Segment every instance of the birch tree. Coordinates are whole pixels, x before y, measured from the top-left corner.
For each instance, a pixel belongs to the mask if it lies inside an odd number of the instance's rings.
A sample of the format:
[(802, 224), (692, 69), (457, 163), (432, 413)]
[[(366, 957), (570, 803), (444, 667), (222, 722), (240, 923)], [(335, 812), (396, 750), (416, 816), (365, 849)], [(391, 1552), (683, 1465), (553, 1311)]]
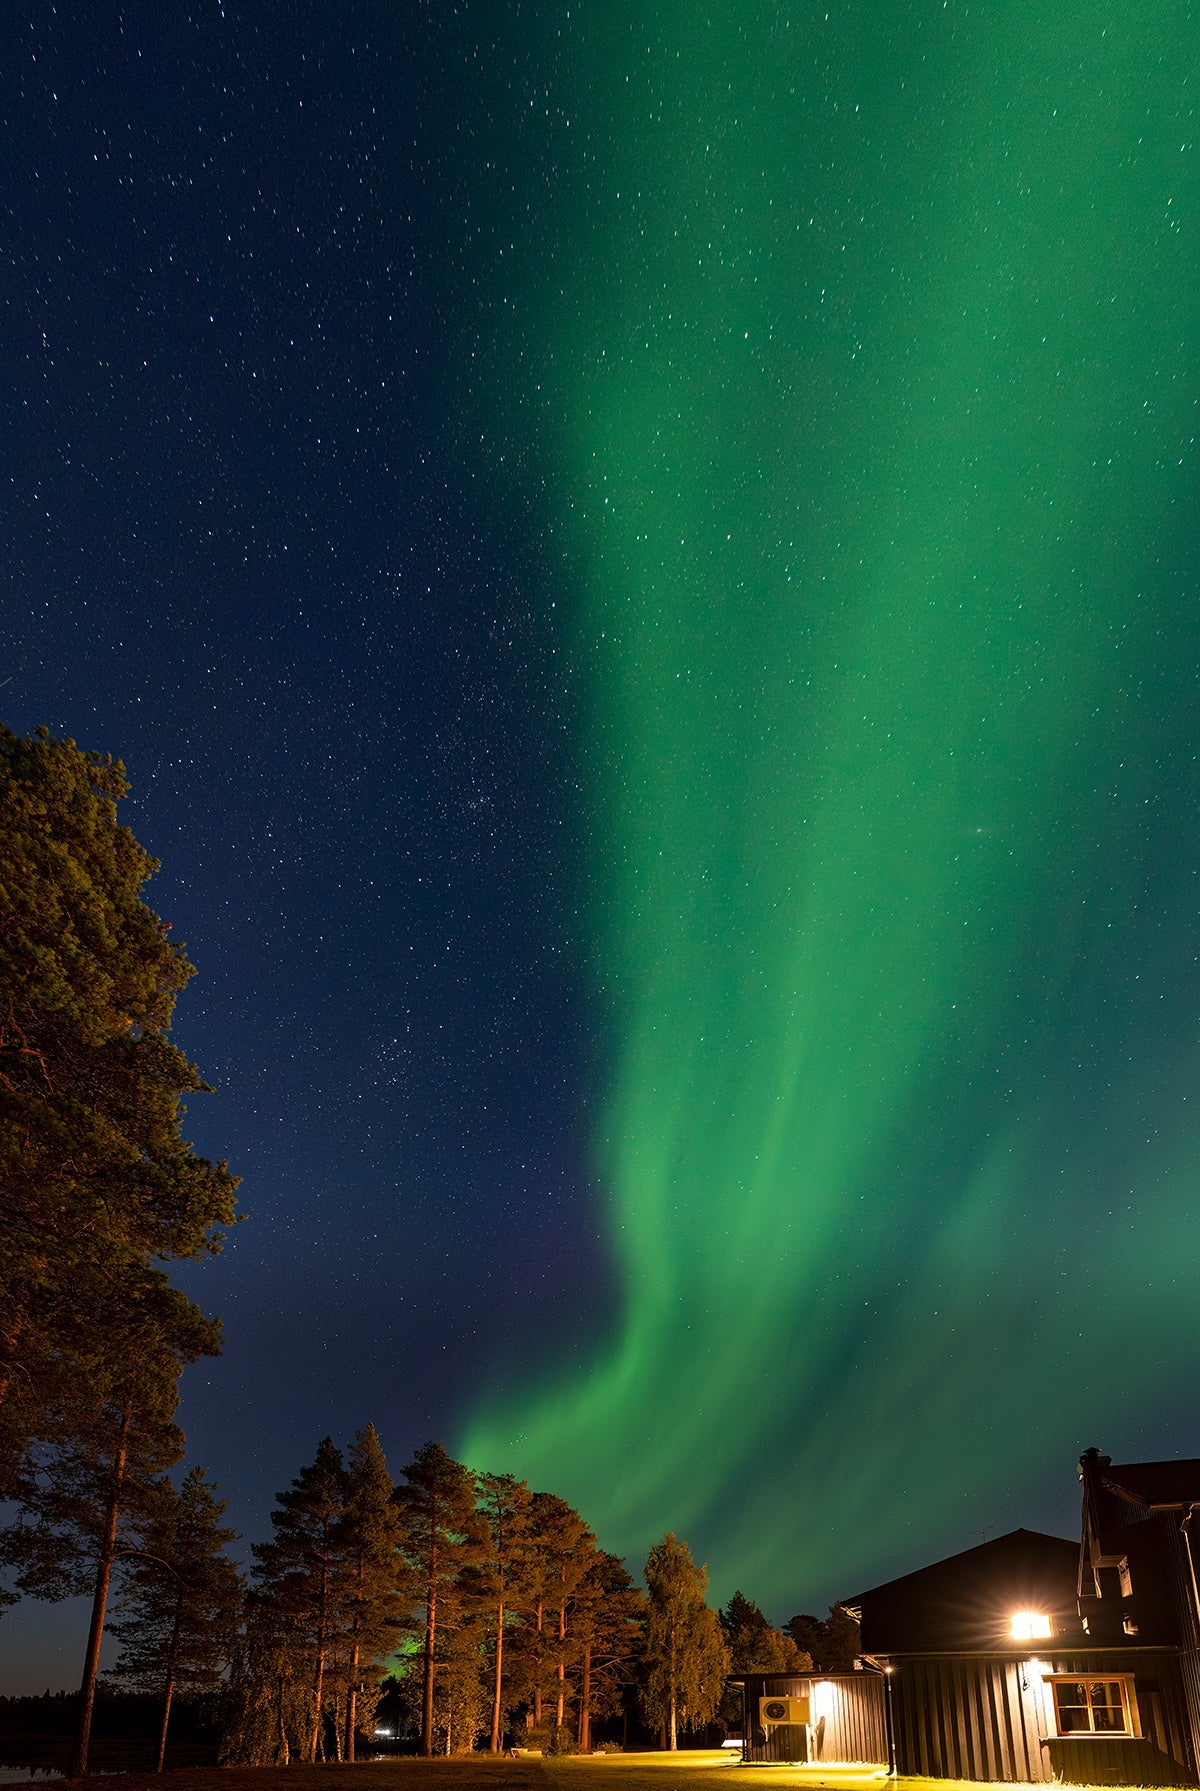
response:
[(707, 1569), (694, 1563), (688, 1545), (669, 1533), (649, 1553), (645, 1567), (647, 1610), (643, 1704), (648, 1719), (665, 1729), (668, 1749), (677, 1749), (679, 1726), (691, 1727), (709, 1721), (718, 1709), (730, 1667), (730, 1655), (716, 1614), (706, 1605)]

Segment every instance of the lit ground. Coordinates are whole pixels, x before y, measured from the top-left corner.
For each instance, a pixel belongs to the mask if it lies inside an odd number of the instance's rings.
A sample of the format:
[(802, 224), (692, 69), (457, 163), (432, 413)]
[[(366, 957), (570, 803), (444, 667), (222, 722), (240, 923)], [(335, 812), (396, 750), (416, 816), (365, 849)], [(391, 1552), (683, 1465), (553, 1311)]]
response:
[[(242, 1768), (183, 1768), (163, 1776), (141, 1773), (121, 1774), (121, 1791), (299, 1791), (353, 1791), (384, 1791), (736, 1791), (875, 1791), (890, 1782), (897, 1791), (989, 1791), (977, 1783), (909, 1778), (887, 1781), (879, 1769), (834, 1767), (742, 1767), (728, 1755), (716, 1751), (593, 1756), (589, 1758), (542, 1759), (531, 1755), (516, 1759), (476, 1756), (458, 1759), (396, 1759), (353, 1766)], [(74, 1782), (101, 1791), (111, 1791), (112, 1779), (98, 1778)]]

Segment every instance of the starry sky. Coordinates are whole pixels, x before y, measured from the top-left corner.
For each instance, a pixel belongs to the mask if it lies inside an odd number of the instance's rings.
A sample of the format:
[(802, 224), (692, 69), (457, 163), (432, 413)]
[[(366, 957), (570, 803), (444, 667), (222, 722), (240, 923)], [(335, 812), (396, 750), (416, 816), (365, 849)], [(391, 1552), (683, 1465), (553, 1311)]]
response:
[[(1200, 359), (1196, 22), (1183, 0), (821, 0), (808, 4), (607, 0), (145, 5), (32, 6), (1, 23), (5, 340), (0, 714), (122, 756), (133, 785), (125, 817), (163, 866), (148, 895), (197, 964), (175, 1031), (215, 1088), (188, 1113), (187, 1136), (241, 1173), (246, 1217), (220, 1258), (178, 1276), (226, 1324), (226, 1354), (185, 1379), (189, 1455), (216, 1475), (247, 1541), (317, 1440), (375, 1420), (396, 1468), (427, 1438), (564, 1495), (634, 1564), (667, 1527), (687, 1535), (722, 1599), (738, 1584), (779, 1620), (1020, 1523), (1072, 1532), (1075, 1456), (1092, 1442), (1126, 1459), (1195, 1452), (1198, 897), (1197, 448)], [(0, 1631), (5, 1688), (73, 1682), (83, 1642), (77, 1612), (24, 1609)]]

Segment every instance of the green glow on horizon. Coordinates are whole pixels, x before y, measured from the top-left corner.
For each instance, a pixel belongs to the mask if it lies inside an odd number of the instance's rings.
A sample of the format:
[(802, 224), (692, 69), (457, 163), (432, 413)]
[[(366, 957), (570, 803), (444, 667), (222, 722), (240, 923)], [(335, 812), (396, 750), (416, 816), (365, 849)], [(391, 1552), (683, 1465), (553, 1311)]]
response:
[(658, 5), (647, 28), (630, 6), (572, 26), (557, 74), (573, 128), (592, 153), (554, 274), (520, 294), (537, 319), (521, 342), (545, 387), (543, 433), (555, 538), (577, 592), (576, 652), (589, 671), (597, 996), (614, 1016), (613, 1071), (594, 1145), (623, 1291), (623, 1307), (589, 1362), (497, 1394), (471, 1423), (464, 1454), (574, 1498), (609, 1545), (639, 1553), (668, 1527), (693, 1539), (724, 1596), (736, 1581), (759, 1599), (850, 1592), (880, 1569), (970, 1544), (980, 1492), (1006, 1500), (1051, 1466), (1067, 1488), (1080, 1446), (1138, 1447), (1129, 1414), (1165, 1421), (1189, 1384), (1198, 1244), (1191, 1095), (1197, 1066), (1195, 844), (1197, 303), (1197, 31), (1184, 4), (733, 6)]

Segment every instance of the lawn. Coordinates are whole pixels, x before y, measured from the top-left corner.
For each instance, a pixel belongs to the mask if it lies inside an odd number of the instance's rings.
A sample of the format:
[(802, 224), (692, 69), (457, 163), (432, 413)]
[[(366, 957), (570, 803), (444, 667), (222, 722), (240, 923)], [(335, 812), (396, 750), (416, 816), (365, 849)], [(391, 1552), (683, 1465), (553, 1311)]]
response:
[[(351, 1766), (334, 1765), (255, 1768), (183, 1768), (166, 1774), (122, 1773), (119, 1791), (361, 1791), (390, 1791), (735, 1791), (849, 1791), (879, 1791), (886, 1783), (899, 1791), (990, 1791), (973, 1782), (904, 1778), (888, 1781), (880, 1769), (833, 1767), (742, 1767), (731, 1756), (712, 1750), (564, 1758), (471, 1756), (447, 1759), (392, 1759)], [(112, 1778), (98, 1777), (74, 1782), (97, 1791), (112, 1791)]]

